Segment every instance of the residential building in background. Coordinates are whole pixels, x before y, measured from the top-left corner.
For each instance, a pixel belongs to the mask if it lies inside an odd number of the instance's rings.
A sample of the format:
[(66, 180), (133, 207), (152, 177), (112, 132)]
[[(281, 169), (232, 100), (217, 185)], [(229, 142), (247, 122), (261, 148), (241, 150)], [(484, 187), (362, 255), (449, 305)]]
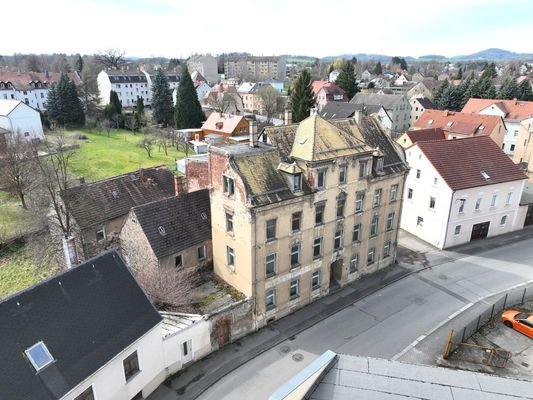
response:
[(330, 102), (346, 102), (350, 99), (348, 99), (345, 91), (333, 83), (325, 80), (318, 81), (312, 81), (312, 89), (315, 96), (315, 103), (319, 112)]
[(409, 127), (412, 127), (424, 112), (425, 110), (432, 109), (436, 109), (436, 107), (429, 98), (423, 97), (413, 97), (410, 99), (411, 111), (410, 118)]
[(16, 135), (20, 135), (29, 140), (40, 140), (44, 138), (43, 129), (39, 112), (25, 103), (19, 100), (6, 100), (0, 99), (0, 129), (4, 130), (2, 135), (4, 140), (8, 142)]
[(256, 322), (259, 327), (329, 293), (331, 287), (342, 286), (354, 280), (392, 264), (396, 256), (397, 237), (403, 187), (407, 166), (403, 161), (401, 148), (393, 143), (376, 119), (365, 116), (359, 125), (353, 120), (327, 121), (315, 114), (298, 124), (265, 128), (258, 139), (251, 135), (250, 144), (210, 146), (209, 165), (214, 271), (218, 276), (246, 295), (254, 298)]
[(424, 79), (420, 81), (407, 91), (406, 95), (408, 99), (415, 97), (423, 97), (428, 98), (433, 102), (434, 96), (437, 91), (442, 85), (445, 82), (443, 81), (432, 79)]
[(286, 74), (286, 62), (283, 57), (275, 56), (240, 56), (236, 57), (227, 57), (224, 62), (224, 73), (226, 78), (238, 78), (241, 80), (255, 81), (255, 82), (271, 78), (276, 79), (284, 79)]
[(392, 120), (384, 108), (380, 105), (375, 106), (371, 105), (363, 105), (346, 102), (328, 102), (318, 115), (327, 120), (353, 118), (357, 120), (364, 115), (375, 115), (384, 128), (385, 128), (390, 132), (392, 125)]
[(507, 129), (502, 117), (491, 115), (480, 115), (442, 110), (426, 110), (413, 125), (412, 130), (439, 128), (444, 129), (447, 139), (460, 139), (468, 137), (483, 136), (490, 136), (500, 148), (503, 148), (504, 140)]
[(517, 143), (521, 122), (533, 116), (533, 101), (506, 100), (486, 99), (472, 99), (466, 103), (461, 112), (484, 115), (494, 115), (503, 118), (507, 129), (507, 133), (504, 138), (502, 148), (510, 157), (514, 154)]
[(405, 149), (410, 147), (419, 141), (438, 140), (443, 140), (447, 138), (446, 133), (443, 129), (439, 128), (427, 128), (429, 129), (411, 130), (406, 132), (396, 139), (396, 142)]
[(533, 183), (533, 117), (526, 119), (521, 122), (518, 135), (516, 139), (516, 147), (514, 152), (513, 161), (529, 176), (529, 180)]
[[(46, 110), (46, 103), (50, 87), (59, 81), (61, 74), (52, 72), (29, 72), (11, 71), (0, 67), (0, 99), (5, 100), (19, 100), (36, 109), (42, 111)], [(77, 73), (67, 73), (68, 78), (74, 82), (77, 87), (81, 84), (81, 80)]]
[[(202, 126), (203, 135), (216, 134), (221, 135), (227, 138), (234, 137), (243, 137), (247, 142), (249, 137), (250, 123), (244, 116), (216, 112), (212, 112)], [(199, 140), (203, 140), (202, 136)]]
[(216, 58), (208, 54), (206, 55), (195, 55), (191, 57), (187, 60), (187, 65), (188, 69), (191, 74), (195, 71), (199, 72), (207, 81), (211, 85), (217, 84), (219, 82), (218, 67), (218, 63)]
[(263, 114), (264, 112), (263, 106), (263, 102), (259, 94), (259, 90), (264, 87), (270, 86), (271, 85), (261, 82), (243, 82), (237, 89), (238, 93), (242, 99), (244, 110), (254, 113)]
[(523, 189), (527, 176), (510, 160), (496, 143), (487, 135), (456, 140), (419, 141), (405, 151), (410, 170), (405, 184), (404, 201), (401, 222), (402, 228), (439, 249), (443, 249), (475, 240), (510, 232), (524, 227), (524, 215), (519, 208)]
[(406, 131), (409, 127), (411, 108), (406, 96), (393, 94), (381, 94), (357, 93), (350, 101), (351, 103), (363, 106), (382, 106), (386, 110), (392, 121), (391, 131), (395, 136)]
[(171, 267), (194, 272), (200, 268), (209, 265), (212, 261), (211, 226), (209, 195), (208, 189), (204, 189), (171, 197), (132, 208), (120, 234), (120, 248), (126, 262), (131, 269), (138, 271), (147, 268)]

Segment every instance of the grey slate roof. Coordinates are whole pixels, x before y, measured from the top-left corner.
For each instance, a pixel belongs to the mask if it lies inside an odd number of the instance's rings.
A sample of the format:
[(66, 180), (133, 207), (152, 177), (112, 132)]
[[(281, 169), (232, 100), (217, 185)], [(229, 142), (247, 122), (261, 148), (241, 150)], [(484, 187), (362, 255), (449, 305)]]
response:
[(362, 111), (366, 114), (378, 113), (382, 106), (380, 105), (375, 105), (367, 104), (369, 105), (350, 103), (352, 102), (341, 102), (331, 101), (333, 102), (328, 102), (322, 110), (319, 115), (323, 118), (327, 120), (352, 118), (356, 111)]
[(80, 227), (84, 229), (102, 224), (106, 221), (128, 214), (132, 207), (159, 200), (175, 195), (174, 176), (167, 167), (154, 167), (130, 173), (91, 183), (86, 183), (68, 189), (62, 196), (63, 200), (68, 203), (72, 215)]
[[(139, 206), (132, 210), (144, 232), (156, 257), (160, 258), (181, 252), (181, 251), (211, 239), (211, 221), (209, 192), (207, 188), (199, 191), (188, 193)], [(164, 229), (164, 234), (160, 234), (160, 227)]]
[(423, 97), (419, 98), (415, 98), (424, 109), (437, 109), (437, 108), (432, 102), (429, 98)]
[(381, 105), (387, 110), (394, 108), (396, 104), (400, 101), (403, 95), (384, 94), (358, 93), (350, 100), (350, 103), (358, 104), (371, 105)]
[[(161, 317), (153, 307), (117, 253), (112, 251), (89, 260), (85, 263), (0, 302), (0, 400), (52, 400), (59, 399), (154, 327), (161, 321)], [(24, 351), (39, 341), (43, 341), (55, 360), (37, 374), (29, 362), (23, 357)]]

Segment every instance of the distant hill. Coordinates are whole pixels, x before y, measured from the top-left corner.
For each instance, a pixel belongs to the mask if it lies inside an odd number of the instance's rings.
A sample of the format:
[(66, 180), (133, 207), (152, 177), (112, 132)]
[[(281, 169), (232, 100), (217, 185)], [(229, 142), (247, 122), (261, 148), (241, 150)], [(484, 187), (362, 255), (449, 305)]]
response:
[[(440, 55), (424, 55), (417, 58), (408, 56), (404, 57), (407, 62), (420, 61), (444, 61), (448, 60), (453, 61), (473, 61), (477, 60), (496, 61), (507, 61), (514, 60), (533, 61), (533, 53), (517, 53), (506, 50), (494, 48), (490, 48), (473, 54), (448, 57)], [(343, 54), (335, 56), (328, 56), (321, 59), (325, 62), (331, 62), (337, 58), (350, 59), (355, 56), (360, 61), (373, 61), (390, 62), (392, 56), (380, 54), (374, 54), (359, 53), (355, 54)]]

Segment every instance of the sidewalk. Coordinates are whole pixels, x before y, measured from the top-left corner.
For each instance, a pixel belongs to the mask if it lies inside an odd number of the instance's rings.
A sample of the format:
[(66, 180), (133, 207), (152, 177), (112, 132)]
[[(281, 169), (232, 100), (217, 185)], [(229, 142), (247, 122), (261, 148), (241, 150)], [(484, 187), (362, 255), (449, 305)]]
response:
[(533, 226), (521, 231), (459, 246), (451, 251), (438, 250), (414, 236), (402, 231), (399, 238), (398, 263), (393, 268), (380, 271), (352, 283), (333, 294), (317, 301), (271, 324), (257, 332), (251, 334), (211, 354), (165, 381), (148, 399), (153, 400), (184, 400), (195, 399), (222, 378), (247, 362), (295, 335), (375, 292), (411, 274), (421, 270), (489, 249), (510, 244), (533, 236)]

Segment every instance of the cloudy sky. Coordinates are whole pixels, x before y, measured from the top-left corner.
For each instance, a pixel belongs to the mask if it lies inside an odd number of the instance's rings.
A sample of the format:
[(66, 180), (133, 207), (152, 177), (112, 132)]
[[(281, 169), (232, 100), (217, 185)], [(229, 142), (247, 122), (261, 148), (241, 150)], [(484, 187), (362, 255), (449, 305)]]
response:
[(496, 47), (517, 52), (533, 52), (533, 45), (531, 41), (533, 0), (411, 0), (397, 1), (353, 0), (242, 0), (228, 1), (206, 0), (4, 0), (0, 54), (25, 53), (51, 53), (55, 52), (88, 54), (112, 48), (124, 49), (129, 56), (187, 57), (195, 53), (218, 53), (236, 51), (245, 51), (257, 55), (299, 54), (320, 57), (345, 53), (374, 53), (407, 56), (420, 56), (426, 54), (439, 54), (447, 56), (468, 54), (492, 47)]

